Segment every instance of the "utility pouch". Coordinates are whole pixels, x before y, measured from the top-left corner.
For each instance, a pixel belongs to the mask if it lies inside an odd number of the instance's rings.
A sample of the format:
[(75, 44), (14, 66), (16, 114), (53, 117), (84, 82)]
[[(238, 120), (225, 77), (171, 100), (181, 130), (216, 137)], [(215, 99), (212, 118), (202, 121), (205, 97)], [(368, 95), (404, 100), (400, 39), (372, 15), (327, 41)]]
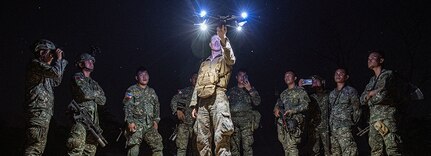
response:
[(378, 121), (374, 123), (373, 126), (380, 134), (381, 135), (384, 137), (389, 131), (385, 124), (381, 121)]

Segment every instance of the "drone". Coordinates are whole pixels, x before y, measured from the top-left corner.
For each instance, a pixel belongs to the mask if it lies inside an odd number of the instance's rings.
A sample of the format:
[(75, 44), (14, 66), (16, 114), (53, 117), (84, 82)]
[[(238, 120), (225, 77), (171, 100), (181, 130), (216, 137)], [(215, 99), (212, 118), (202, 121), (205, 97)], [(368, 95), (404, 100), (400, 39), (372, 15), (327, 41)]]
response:
[(214, 16), (208, 15), (208, 13), (204, 10), (203, 10), (198, 14), (196, 14), (201, 22), (193, 25), (198, 26), (202, 31), (206, 31), (208, 29), (208, 25), (213, 22), (221, 21), (225, 23), (227, 27), (235, 28), (238, 31), (242, 31), (244, 26), (247, 22), (247, 20), (246, 20), (248, 16), (247, 12), (243, 12), (239, 15), (231, 15), (223, 16), (217, 15), (219, 16)]

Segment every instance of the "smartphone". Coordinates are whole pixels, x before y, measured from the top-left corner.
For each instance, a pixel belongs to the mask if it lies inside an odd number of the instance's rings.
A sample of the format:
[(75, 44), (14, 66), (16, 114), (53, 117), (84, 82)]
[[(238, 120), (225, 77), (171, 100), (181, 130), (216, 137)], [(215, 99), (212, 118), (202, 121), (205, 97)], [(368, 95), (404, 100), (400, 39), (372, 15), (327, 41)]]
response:
[(243, 77), (243, 81), (246, 82), (250, 81), (248, 79), (248, 75), (244, 75)]
[(304, 87), (306, 85), (312, 85), (313, 82), (312, 79), (303, 79), (303, 83)]

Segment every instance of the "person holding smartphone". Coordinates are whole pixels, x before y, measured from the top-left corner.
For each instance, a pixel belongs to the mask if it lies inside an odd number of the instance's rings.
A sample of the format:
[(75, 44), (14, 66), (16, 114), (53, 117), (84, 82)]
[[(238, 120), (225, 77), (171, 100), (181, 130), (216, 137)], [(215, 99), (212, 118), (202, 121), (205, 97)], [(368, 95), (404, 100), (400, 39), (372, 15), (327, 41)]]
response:
[(317, 75), (313, 75), (310, 79), (300, 79), (297, 86), (304, 87), (310, 87), (309, 96), (311, 101), (309, 104), (309, 111), (307, 119), (307, 127), (306, 128), (310, 146), (307, 149), (308, 155), (320, 155), (321, 152), (326, 156), (331, 156), (330, 149), (330, 142), (329, 127), (328, 123), (329, 119), (329, 92), (325, 88), (325, 80), (321, 76)]
[[(253, 155), (252, 145), (254, 141), (253, 136), (253, 131), (257, 128), (255, 118), (255, 112), (260, 116), (259, 112), (252, 110), (254, 106), (258, 106), (261, 101), (259, 94), (255, 88), (251, 84), (248, 79), (247, 73), (245, 69), (240, 69), (236, 75), (237, 85), (231, 89), (227, 92), (232, 119), (234, 126), (234, 132), (231, 138), (231, 151), (234, 156), (240, 155), (242, 147), (242, 155), (251, 156)], [(260, 119), (260, 117), (257, 118)]]

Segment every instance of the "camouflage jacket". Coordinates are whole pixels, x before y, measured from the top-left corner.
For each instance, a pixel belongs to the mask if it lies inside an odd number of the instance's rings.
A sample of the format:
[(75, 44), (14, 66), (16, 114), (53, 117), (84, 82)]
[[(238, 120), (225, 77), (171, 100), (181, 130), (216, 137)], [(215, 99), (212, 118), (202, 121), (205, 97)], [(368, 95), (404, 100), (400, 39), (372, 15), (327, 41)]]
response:
[[(373, 76), (370, 80), (360, 98), (362, 105), (368, 105), (370, 108), (370, 122), (374, 122), (380, 120), (386, 119), (393, 120), (395, 119), (396, 109), (396, 103), (392, 96), (391, 97), (391, 92), (395, 92), (395, 85), (391, 81), (393, 78), (393, 74), (391, 70), (387, 70), (383, 69), (380, 75), (376, 81), (376, 76)], [(371, 97), (368, 101), (365, 99), (369, 91), (376, 89), (379, 90), (375, 96)]]
[(234, 86), (236, 87), (231, 88), (227, 93), (229, 101), (230, 109), (231, 112), (234, 117), (235, 112), (236, 113), (240, 113), (241, 112), (248, 113), (252, 110), (252, 106), (257, 106), (260, 104), (261, 100), (260, 96), (255, 88), (253, 88), (249, 91), (248, 91), (244, 88), (239, 88), (238, 86)]
[(25, 108), (28, 113), (30, 113), (39, 111), (43, 111), (52, 116), (53, 112), (54, 97), (53, 88), (57, 86), (61, 83), (64, 70), (68, 62), (64, 59), (57, 61), (53, 62), (52, 66), (37, 59), (33, 59), (28, 66), (25, 82), (25, 101), (26, 105)]
[(331, 92), (329, 96), (330, 112), (330, 124), (332, 130), (334, 130), (341, 127), (348, 127), (352, 126), (358, 122), (360, 118), (361, 113), (359, 100), (357, 90), (352, 87), (346, 85), (340, 92), (336, 89), (335, 89)]
[[(322, 93), (315, 93), (311, 95), (310, 94), (311, 100), (309, 113), (311, 117), (311, 119), (312, 125), (316, 127), (316, 129), (321, 130), (327, 131), (328, 126), (329, 114), (328, 115), (329, 107), (329, 92), (325, 91)], [(313, 107), (311, 106), (312, 104), (313, 106)]]
[(222, 53), (214, 58), (212, 59), (210, 55), (206, 60), (201, 63), (200, 68), (198, 74), (197, 82), (194, 88), (194, 89), (190, 105), (190, 107), (196, 106), (198, 98), (199, 92), (199, 88), (203, 88), (203, 86), (208, 85), (203, 81), (207, 75), (216, 76), (212, 80), (214, 84), (218, 89), (222, 89), (226, 90), (230, 77), (233, 65), (235, 64), (236, 59), (233, 52), (232, 48), (228, 39), (226, 39), (226, 44), (222, 49)]
[(72, 83), (71, 85), (73, 98), (77, 103), (79, 107), (83, 108), (90, 114), (92, 119), (95, 124), (99, 124), (97, 106), (100, 105), (105, 105), (106, 99), (103, 89), (101, 88), (99, 84), (90, 77), (85, 77), (83, 73), (81, 72), (77, 72), (73, 77)]
[(153, 122), (160, 122), (160, 104), (158, 98), (154, 89), (148, 86), (144, 88), (141, 87), (137, 84), (131, 86), (127, 89), (126, 94), (123, 100), (124, 105), (125, 117), (125, 122), (129, 123), (141, 124), (147, 129), (153, 126)]
[(193, 124), (194, 120), (191, 115), (192, 110), (189, 106), (193, 92), (194, 89), (193, 86), (189, 86), (180, 90), (179, 91), (176, 95), (174, 95), (171, 101), (171, 104), (172, 114), (176, 115), (177, 110), (181, 110), (184, 114), (185, 115), (185, 119), (184, 123), (189, 125)]
[(289, 116), (297, 120), (297, 121), (301, 126), (304, 122), (305, 114), (308, 109), (309, 104), (310, 100), (308, 95), (303, 88), (299, 87), (294, 87), (296, 88), (288, 89), (284, 90), (280, 95), (280, 99), (277, 102), (275, 107), (279, 108), (283, 112), (280, 112), (284, 114), (286, 110), (292, 110), (294, 111), (292, 115)]

